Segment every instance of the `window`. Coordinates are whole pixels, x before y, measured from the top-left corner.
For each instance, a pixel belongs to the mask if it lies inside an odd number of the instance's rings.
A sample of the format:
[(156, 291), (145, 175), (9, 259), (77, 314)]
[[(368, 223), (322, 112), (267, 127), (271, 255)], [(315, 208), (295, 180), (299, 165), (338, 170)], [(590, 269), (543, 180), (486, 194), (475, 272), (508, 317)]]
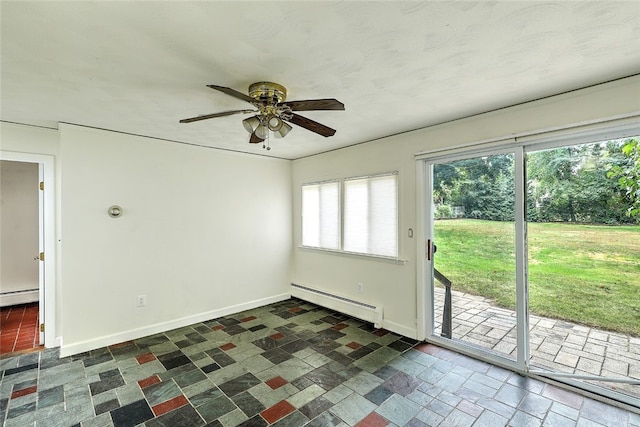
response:
[[(398, 213), (397, 190), (397, 173), (365, 177), (350, 178), (343, 181), (317, 184), (307, 184), (302, 186), (302, 211), (303, 219), (302, 246), (337, 250), (353, 253), (398, 258)], [(340, 203), (340, 189), (344, 194), (342, 207)], [(341, 224), (343, 228), (342, 242), (340, 228)]]
[(386, 175), (369, 178), (353, 179), (344, 181), (344, 251), (394, 257), (398, 255), (397, 242), (397, 190), (396, 175)]
[(339, 191), (339, 182), (328, 182), (316, 184), (303, 185), (302, 190), (302, 222), (303, 226), (302, 239), (303, 246), (338, 250), (340, 243)]

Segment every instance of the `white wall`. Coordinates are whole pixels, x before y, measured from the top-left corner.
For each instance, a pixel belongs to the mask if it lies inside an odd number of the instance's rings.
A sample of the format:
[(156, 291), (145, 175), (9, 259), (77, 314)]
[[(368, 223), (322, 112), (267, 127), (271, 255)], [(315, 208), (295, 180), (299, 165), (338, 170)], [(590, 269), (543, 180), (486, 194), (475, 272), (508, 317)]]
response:
[[(56, 242), (55, 313), (55, 330), (64, 355), (80, 352), (238, 311), (288, 297), (291, 266), (291, 162), (263, 157), (207, 149), (63, 124), (57, 130), (0, 122), (0, 151), (53, 156), (55, 160)], [(112, 203), (124, 207), (124, 215), (118, 219), (108, 218), (107, 209)], [(142, 294), (147, 295), (147, 307), (137, 309), (134, 298)]]
[(0, 122), (0, 150), (5, 151), (58, 156), (59, 148), (58, 132), (57, 129), (30, 126), (26, 126), (12, 123)]
[[(39, 252), (39, 239), (38, 164), (32, 163), (8, 161), (2, 160), (0, 166), (0, 306), (38, 301), (38, 290), (39, 286), (38, 275), (39, 261), (33, 259)], [(33, 291), (23, 295), (16, 295), (15, 292)]]
[[(73, 353), (216, 317), (220, 315), (288, 297), (291, 266), (291, 162), (189, 146), (151, 139), (61, 124), (60, 131), (62, 170), (61, 210), (62, 214), (62, 315), (64, 323), (63, 354)], [(124, 212), (121, 218), (113, 219), (106, 214), (110, 205), (120, 205)], [(147, 295), (147, 307), (136, 308), (137, 295)]]
[[(343, 149), (293, 161), (293, 233), (294, 243), (293, 282), (384, 306), (384, 328), (410, 336), (417, 336), (416, 321), (418, 308), (416, 274), (421, 261), (417, 260), (418, 246), (425, 244), (420, 236), (408, 238), (408, 228), (416, 229), (416, 167), (415, 154), (424, 151), (466, 146), (480, 141), (559, 128), (640, 114), (640, 76), (626, 79), (529, 103)], [(382, 172), (398, 170), (400, 174), (399, 186), (400, 256), (409, 262), (399, 265), (373, 259), (361, 258), (299, 248), (301, 241), (301, 201), (300, 184), (307, 182)], [(364, 283), (364, 292), (360, 295), (356, 291), (356, 282)], [(388, 120), (394, 120), (391, 112)]]

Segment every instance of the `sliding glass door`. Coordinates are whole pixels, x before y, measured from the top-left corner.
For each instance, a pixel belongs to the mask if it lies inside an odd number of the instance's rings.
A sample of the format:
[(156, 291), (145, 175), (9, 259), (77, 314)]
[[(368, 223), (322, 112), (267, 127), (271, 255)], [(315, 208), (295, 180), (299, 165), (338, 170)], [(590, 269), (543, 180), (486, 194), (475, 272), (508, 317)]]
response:
[(432, 317), (428, 333), (453, 345), (500, 359), (505, 363), (515, 365), (518, 358), (518, 287), (523, 285), (518, 278), (517, 247), (518, 243), (516, 217), (517, 206), (516, 193), (516, 151), (484, 154), (465, 158), (447, 158), (426, 163), (431, 185), (428, 201), (431, 210), (427, 255), (432, 285), (430, 291)]
[(637, 406), (640, 402), (640, 223), (640, 213), (634, 215), (633, 178), (640, 160), (640, 137), (584, 143), (566, 138), (572, 142), (524, 143), (503, 151), (477, 151), (472, 155), (444, 155), (425, 159), (418, 170), (425, 182), (424, 211), (425, 260), (422, 274), (425, 280), (425, 336), (431, 341), (520, 371), (560, 381)]
[(541, 374), (598, 386), (634, 398), (640, 398), (640, 226), (637, 219), (629, 215), (630, 201), (619, 180), (632, 166), (632, 159), (625, 152), (635, 138), (563, 145), (543, 150), (530, 149), (527, 156), (529, 301), (531, 313), (530, 321), (531, 369)]

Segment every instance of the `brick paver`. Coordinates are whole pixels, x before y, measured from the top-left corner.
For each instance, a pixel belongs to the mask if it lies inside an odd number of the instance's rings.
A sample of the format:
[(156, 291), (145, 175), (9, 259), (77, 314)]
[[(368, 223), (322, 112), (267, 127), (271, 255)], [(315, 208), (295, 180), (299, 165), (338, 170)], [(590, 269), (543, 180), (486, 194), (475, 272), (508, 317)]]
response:
[[(585, 375), (597, 375), (607, 377), (640, 379), (640, 338), (602, 330), (559, 320), (530, 315), (530, 353), (532, 366)], [(516, 317), (514, 311), (493, 306), (491, 300), (485, 298), (452, 290), (452, 338), (515, 357), (516, 353)], [(440, 332), (442, 316), (442, 306), (444, 299), (444, 288), (435, 288), (435, 330)], [(609, 387), (636, 397), (640, 397), (640, 385), (594, 382), (602, 386)]]

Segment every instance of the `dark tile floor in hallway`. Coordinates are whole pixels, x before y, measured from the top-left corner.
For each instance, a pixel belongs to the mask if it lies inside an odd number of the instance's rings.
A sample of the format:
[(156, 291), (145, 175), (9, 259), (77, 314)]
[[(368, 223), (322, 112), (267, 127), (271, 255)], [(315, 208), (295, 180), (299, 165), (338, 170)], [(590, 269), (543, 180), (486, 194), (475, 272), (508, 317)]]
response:
[(359, 321), (296, 299), (283, 302), (71, 357), (59, 358), (56, 348), (0, 360), (0, 416), (6, 427), (45, 426), (119, 427), (142, 425), (149, 427), (232, 426), (483, 426), (640, 426), (640, 416), (429, 344), (419, 343)]

